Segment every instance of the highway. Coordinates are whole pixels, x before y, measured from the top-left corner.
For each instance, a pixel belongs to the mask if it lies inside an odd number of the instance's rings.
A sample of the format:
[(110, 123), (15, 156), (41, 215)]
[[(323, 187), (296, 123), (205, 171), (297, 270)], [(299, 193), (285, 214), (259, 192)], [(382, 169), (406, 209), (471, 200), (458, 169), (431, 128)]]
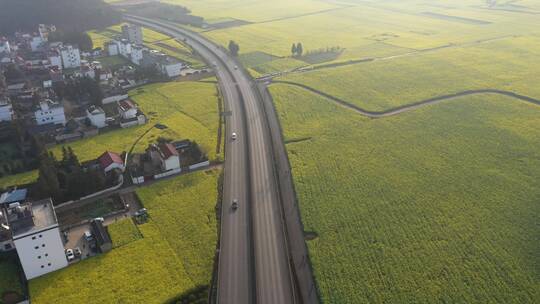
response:
[[(203, 37), (166, 22), (133, 16), (125, 16), (126, 20), (149, 27), (184, 41), (194, 49), (208, 64), (214, 68), (225, 103), (225, 112), (231, 112), (225, 118), (225, 126), (226, 130), (224, 182), (217, 287), (217, 301), (221, 304), (240, 304), (244, 303), (279, 304), (297, 303), (298, 296), (293, 283), (292, 273), (279, 193), (273, 162), (271, 137), (261, 100), (256, 87), (242, 69), (226, 51)], [(238, 199), (239, 208), (235, 211), (230, 207), (233, 199)], [(237, 140), (231, 140), (232, 131), (238, 134)]]

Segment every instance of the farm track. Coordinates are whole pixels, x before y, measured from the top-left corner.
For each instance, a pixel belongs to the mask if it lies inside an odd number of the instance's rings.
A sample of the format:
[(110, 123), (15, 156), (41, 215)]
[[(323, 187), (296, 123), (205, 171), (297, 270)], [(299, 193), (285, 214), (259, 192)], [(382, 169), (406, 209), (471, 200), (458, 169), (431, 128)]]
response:
[(540, 106), (540, 99), (536, 99), (531, 97), (519, 94), (509, 91), (494, 89), (484, 89), (468, 90), (455, 93), (438, 96), (383, 111), (369, 111), (362, 108), (349, 102), (311, 87), (298, 83), (287, 81), (273, 81), (273, 83), (294, 86), (298, 87), (331, 100), (342, 106), (354, 111), (364, 116), (372, 118), (380, 118), (392, 116), (417, 109), (424, 106), (453, 100), (457, 98), (471, 95), (484, 94), (494, 94), (501, 95), (513, 98)]

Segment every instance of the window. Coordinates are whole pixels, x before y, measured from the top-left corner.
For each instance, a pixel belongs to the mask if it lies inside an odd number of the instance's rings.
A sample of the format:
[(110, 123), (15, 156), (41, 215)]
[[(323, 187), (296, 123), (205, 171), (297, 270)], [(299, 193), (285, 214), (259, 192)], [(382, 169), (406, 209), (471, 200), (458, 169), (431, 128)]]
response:
[(40, 233), (39, 238), (42, 238), (42, 235)]
[(45, 253), (45, 257), (48, 257), (48, 253)]
[(33, 247), (37, 250), (38, 248), (39, 250), (39, 246), (38, 246)]
[(51, 266), (53, 264), (49, 263), (48, 262), (48, 266)]
[(45, 247), (45, 244), (42, 244), (42, 247)]
[(12, 248), (11, 244), (5, 244), (4, 248), (6, 249), (4, 250), (8, 250)]
[(41, 265), (41, 268), (44, 268), (44, 265)]
[(41, 259), (41, 256), (36, 257), (39, 259)]
[(35, 240), (37, 238), (34, 236), (33, 235), (32, 240)]

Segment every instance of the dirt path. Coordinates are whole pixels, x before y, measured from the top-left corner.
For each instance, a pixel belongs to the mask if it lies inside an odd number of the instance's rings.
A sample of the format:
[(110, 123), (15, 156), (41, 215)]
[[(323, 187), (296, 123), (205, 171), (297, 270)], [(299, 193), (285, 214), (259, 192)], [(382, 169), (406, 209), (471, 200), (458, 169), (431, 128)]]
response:
[(273, 83), (282, 84), (299, 87), (303, 89), (331, 100), (338, 104), (354, 111), (364, 116), (372, 118), (381, 118), (396, 115), (405, 112), (414, 110), (427, 105), (436, 104), (441, 102), (450, 101), (460, 97), (479, 94), (494, 94), (506, 96), (530, 103), (540, 106), (540, 100), (528, 96), (522, 95), (509, 91), (494, 89), (482, 89), (461, 91), (461, 92), (439, 96), (415, 102), (384, 111), (369, 111), (362, 108), (349, 102), (313, 88), (302, 84), (288, 81), (273, 81)]

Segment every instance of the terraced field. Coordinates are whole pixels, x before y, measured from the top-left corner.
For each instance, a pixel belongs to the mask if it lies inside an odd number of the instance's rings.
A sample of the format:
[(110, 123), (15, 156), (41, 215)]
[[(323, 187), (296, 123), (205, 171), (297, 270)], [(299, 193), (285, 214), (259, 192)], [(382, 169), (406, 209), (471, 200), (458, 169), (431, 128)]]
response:
[(282, 85), (272, 85), (271, 89), (284, 129), (289, 155), (305, 228), (318, 234), (318, 239), (307, 241), (321, 295), (324, 303), (432, 303), (436, 302), (461, 303), (534, 303), (538, 290), (538, 244), (535, 240), (540, 211), (538, 203), (540, 170), (540, 106), (523, 103), (507, 97), (491, 96), (466, 97), (452, 103), (434, 105), (392, 117), (374, 120), (366, 118), (303, 90)]
[[(197, 286), (208, 285), (211, 277), (216, 237), (216, 224), (214, 208), (217, 201), (217, 183), (219, 171), (199, 172), (156, 183), (137, 191), (150, 216), (149, 222), (138, 226), (143, 238), (136, 240), (131, 237), (134, 226), (128, 221), (113, 227), (113, 241), (124, 243), (110, 252), (80, 262), (64, 269), (30, 281), (29, 286), (32, 303), (89, 303), (167, 303)], [(75, 277), (78, 284), (72, 283)]]

